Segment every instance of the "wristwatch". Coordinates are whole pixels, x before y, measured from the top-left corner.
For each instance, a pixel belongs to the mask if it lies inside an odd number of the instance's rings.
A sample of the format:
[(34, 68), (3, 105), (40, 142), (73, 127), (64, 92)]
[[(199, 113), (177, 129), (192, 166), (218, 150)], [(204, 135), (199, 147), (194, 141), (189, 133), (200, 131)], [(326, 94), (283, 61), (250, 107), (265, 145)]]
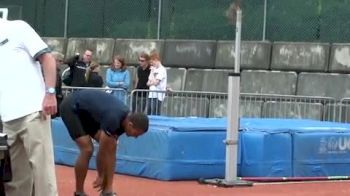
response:
[(56, 91), (54, 87), (49, 87), (46, 89), (46, 93), (49, 94), (53, 95), (56, 94)]

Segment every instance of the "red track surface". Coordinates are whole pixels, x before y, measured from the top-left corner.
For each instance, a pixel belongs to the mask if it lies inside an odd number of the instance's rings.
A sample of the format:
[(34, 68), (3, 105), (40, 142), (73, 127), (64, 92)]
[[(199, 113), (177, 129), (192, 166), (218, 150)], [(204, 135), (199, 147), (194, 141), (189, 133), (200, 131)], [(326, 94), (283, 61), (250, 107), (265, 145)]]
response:
[[(280, 183), (278, 184), (256, 183), (251, 187), (220, 188), (210, 185), (201, 185), (194, 181), (162, 181), (152, 180), (144, 178), (134, 177), (123, 175), (115, 175), (114, 187), (119, 196), (288, 196), (350, 196), (350, 181), (329, 181), (297, 183)], [(58, 187), (60, 196), (69, 196), (73, 195), (74, 187), (74, 171), (72, 167), (60, 166), (56, 166), (56, 171)], [(92, 183), (96, 176), (96, 172), (92, 169), (88, 174), (85, 186), (86, 192), (91, 196), (98, 196), (98, 194), (92, 187)]]

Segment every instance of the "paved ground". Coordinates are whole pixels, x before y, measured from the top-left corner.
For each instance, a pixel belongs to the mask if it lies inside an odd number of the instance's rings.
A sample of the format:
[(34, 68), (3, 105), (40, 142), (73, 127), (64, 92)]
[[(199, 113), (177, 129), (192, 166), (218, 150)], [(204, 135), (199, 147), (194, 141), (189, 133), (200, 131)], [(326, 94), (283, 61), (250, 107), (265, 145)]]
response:
[[(287, 183), (256, 183), (251, 187), (220, 188), (210, 185), (203, 185), (199, 184), (195, 181), (170, 181), (172, 182), (152, 180), (150, 179), (115, 174), (114, 186), (119, 196), (232, 196), (236, 195), (247, 196), (324, 196), (350, 196), (350, 181), (331, 181)], [(74, 172), (72, 167), (60, 166), (56, 167), (58, 181), (59, 195), (62, 196), (68, 196), (73, 195), (74, 187)], [(98, 194), (92, 187), (92, 183), (96, 176), (96, 172), (92, 169), (88, 174), (86, 182), (86, 192), (91, 196), (98, 196)]]

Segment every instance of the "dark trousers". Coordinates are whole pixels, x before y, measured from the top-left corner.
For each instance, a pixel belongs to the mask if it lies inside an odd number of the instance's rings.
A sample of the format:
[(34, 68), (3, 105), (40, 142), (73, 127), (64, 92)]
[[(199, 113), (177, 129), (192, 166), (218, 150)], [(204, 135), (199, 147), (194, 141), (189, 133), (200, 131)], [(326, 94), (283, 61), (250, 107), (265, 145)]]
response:
[(156, 98), (148, 98), (147, 110), (147, 114), (150, 115), (160, 115), (161, 113), (161, 107), (162, 101), (160, 101)]
[[(4, 156), (1, 160), (0, 158), (0, 196), (4, 196), (6, 195), (5, 192), (4, 183), (7, 182), (11, 181), (12, 177), (11, 162), (9, 152), (9, 150), (8, 150), (0, 152), (4, 154)], [(0, 143), (1, 146), (3, 146), (7, 144), (7, 138), (5, 142), (5, 138), (1, 138)], [(2, 123), (0, 118), (0, 122), (1, 126), (0, 129), (0, 133), (2, 133)]]
[(7, 151), (3, 153), (5, 153), (5, 157), (0, 161), (0, 173), (1, 171), (0, 178), (0, 196), (4, 196), (6, 195), (5, 192), (4, 183), (10, 181), (12, 177), (11, 165), (10, 156), (8, 150)]

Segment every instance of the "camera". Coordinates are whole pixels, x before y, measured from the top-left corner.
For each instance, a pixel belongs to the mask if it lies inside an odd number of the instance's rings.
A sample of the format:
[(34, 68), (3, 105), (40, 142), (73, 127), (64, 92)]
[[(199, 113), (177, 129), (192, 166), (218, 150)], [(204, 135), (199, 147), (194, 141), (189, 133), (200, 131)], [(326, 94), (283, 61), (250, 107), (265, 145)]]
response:
[(80, 57), (80, 53), (75, 53), (75, 55), (70, 57), (71, 58), (65, 59), (67, 60), (63, 62), (66, 64), (74, 64), (78, 62)]
[(76, 53), (74, 57), (74, 60), (78, 61), (80, 57), (80, 53)]

